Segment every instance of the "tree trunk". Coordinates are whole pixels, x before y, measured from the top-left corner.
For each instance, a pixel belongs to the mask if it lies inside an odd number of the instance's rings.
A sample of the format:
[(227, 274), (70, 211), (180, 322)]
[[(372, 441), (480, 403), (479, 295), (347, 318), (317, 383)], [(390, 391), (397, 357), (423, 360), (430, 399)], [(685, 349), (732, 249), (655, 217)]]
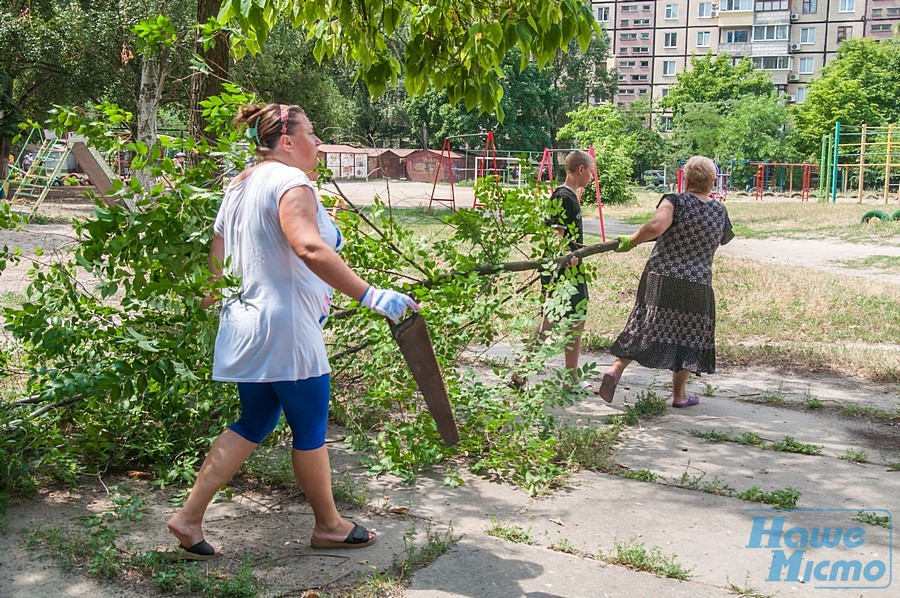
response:
[(6, 179), (8, 172), (8, 158), (11, 148), (11, 137), (6, 135), (0, 135), (0, 182)]
[[(137, 140), (146, 144), (150, 151), (156, 146), (158, 141), (157, 128), (157, 118), (162, 96), (163, 88), (168, 71), (167, 61), (168, 53), (146, 51), (142, 57), (141, 80), (137, 108)], [(135, 172), (144, 189), (148, 189), (156, 184), (156, 180), (148, 167)]]
[[(200, 102), (223, 91), (223, 81), (227, 80), (229, 61), (229, 37), (227, 31), (222, 31), (215, 36), (215, 44), (206, 51), (198, 39), (195, 43), (195, 53), (206, 62), (211, 72), (209, 74), (197, 71), (192, 74), (191, 81), (189, 104), (189, 136), (197, 140), (204, 138), (210, 143), (214, 142), (214, 136), (204, 130), (208, 124), (203, 117)], [(197, 10), (197, 23), (201, 24), (218, 15), (221, 5), (221, 0), (199, 0)], [(189, 154), (187, 158), (188, 165), (194, 165), (196, 158), (194, 154)]]

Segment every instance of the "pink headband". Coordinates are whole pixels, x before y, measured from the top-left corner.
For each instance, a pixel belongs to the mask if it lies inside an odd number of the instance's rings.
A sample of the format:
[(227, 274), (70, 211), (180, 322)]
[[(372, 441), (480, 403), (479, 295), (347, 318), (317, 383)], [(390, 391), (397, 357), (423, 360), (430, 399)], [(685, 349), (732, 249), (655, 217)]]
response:
[(280, 103), (280, 117), (281, 123), (282, 135), (286, 135), (288, 131), (289, 106)]

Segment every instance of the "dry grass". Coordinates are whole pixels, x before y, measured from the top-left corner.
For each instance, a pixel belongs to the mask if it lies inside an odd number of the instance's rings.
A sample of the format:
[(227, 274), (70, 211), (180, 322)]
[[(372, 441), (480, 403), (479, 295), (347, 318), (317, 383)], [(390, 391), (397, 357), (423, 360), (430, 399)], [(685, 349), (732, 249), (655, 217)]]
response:
[[(875, 209), (891, 214), (900, 207), (895, 199), (886, 206), (881, 202), (868, 201), (860, 205), (854, 202), (820, 203), (815, 201), (801, 202), (796, 199), (791, 200), (770, 198), (757, 202), (750, 198), (734, 198), (725, 202), (737, 236), (745, 238), (763, 238), (776, 237), (787, 238), (834, 239), (846, 242), (886, 244), (900, 247), (900, 221), (887, 222), (875, 221), (864, 224), (860, 222), (861, 216), (868, 211)], [(604, 218), (630, 219), (634, 222), (643, 222), (652, 215), (661, 194), (644, 191), (639, 191), (635, 202), (629, 204), (604, 206)]]
[[(717, 300), (717, 342), (722, 358), (737, 363), (759, 363), (819, 370), (852, 371), (876, 381), (900, 381), (900, 348), (896, 344), (900, 334), (900, 307), (894, 286), (799, 268), (781, 267), (719, 256), (715, 260), (713, 281)], [(605, 255), (598, 260), (600, 277), (591, 287), (591, 302), (586, 330), (588, 338), (613, 339), (619, 334), (632, 308), (641, 272), (650, 248), (640, 248), (627, 254)]]

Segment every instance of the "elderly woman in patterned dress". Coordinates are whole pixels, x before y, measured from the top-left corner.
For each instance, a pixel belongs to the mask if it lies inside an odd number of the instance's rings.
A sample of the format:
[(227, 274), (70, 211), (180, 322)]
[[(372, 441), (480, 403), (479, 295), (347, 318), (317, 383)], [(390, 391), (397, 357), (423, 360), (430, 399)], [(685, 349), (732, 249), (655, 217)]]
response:
[(718, 171), (710, 158), (695, 155), (684, 166), (685, 193), (663, 195), (655, 215), (633, 235), (619, 237), (619, 252), (628, 251), (640, 243), (657, 239), (640, 281), (635, 305), (622, 333), (609, 350), (617, 359), (601, 381), (600, 396), (610, 403), (624, 370), (633, 360), (648, 368), (667, 369), (673, 372), (673, 407), (687, 407), (700, 403), (699, 397), (685, 391), (689, 373), (713, 373), (715, 369), (715, 300), (711, 282), (713, 257), (718, 247), (729, 242), (734, 236), (725, 206), (709, 197)]

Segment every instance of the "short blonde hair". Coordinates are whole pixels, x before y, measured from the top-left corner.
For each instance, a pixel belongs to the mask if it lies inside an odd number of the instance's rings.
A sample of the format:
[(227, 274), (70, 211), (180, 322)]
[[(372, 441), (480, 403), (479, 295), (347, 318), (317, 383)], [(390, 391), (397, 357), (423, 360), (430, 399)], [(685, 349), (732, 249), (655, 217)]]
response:
[(704, 194), (708, 194), (713, 188), (717, 174), (717, 168), (714, 162), (710, 159), (704, 156), (694, 156), (687, 161), (683, 168), (685, 188), (686, 192), (698, 192)]
[(580, 150), (576, 150), (569, 153), (565, 161), (565, 169), (567, 173), (576, 173), (579, 167), (583, 166), (588, 169), (592, 169), (594, 165), (594, 158), (587, 152)]

